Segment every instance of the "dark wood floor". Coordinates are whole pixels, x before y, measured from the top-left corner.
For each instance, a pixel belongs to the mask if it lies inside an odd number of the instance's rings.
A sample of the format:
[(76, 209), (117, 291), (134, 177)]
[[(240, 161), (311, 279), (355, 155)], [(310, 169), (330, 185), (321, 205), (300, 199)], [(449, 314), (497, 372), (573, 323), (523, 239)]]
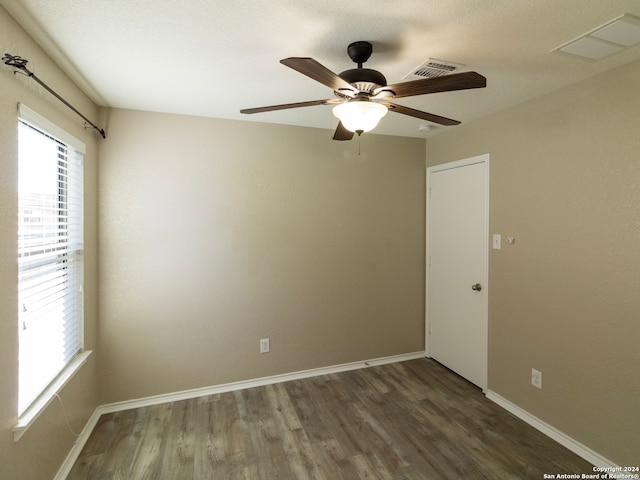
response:
[(487, 399), (480, 390), (432, 360), (421, 359), (221, 394), (103, 415), (69, 475), (67, 480), (208, 479), (487, 479), (542, 479), (544, 473), (592, 473), (591, 465)]

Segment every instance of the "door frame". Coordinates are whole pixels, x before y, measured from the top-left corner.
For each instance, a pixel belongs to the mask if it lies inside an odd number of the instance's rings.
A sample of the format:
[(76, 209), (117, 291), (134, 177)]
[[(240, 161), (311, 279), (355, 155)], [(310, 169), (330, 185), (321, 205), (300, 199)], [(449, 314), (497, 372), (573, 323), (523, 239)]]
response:
[(490, 192), (490, 153), (472, 157), (430, 167), (426, 171), (426, 223), (425, 240), (426, 244), (425, 267), (425, 356), (431, 359), (430, 350), (430, 328), (429, 309), (430, 287), (429, 283), (430, 273), (430, 220), (429, 216), (431, 183), (431, 174), (440, 171), (458, 168), (483, 163), (485, 168), (485, 228), (483, 268), (484, 274), (481, 280), (485, 294), (483, 298), (483, 337), (482, 341), (483, 355), (483, 372), (482, 391), (486, 394), (488, 386), (488, 327), (489, 269), (489, 241), (490, 233), (489, 228)]

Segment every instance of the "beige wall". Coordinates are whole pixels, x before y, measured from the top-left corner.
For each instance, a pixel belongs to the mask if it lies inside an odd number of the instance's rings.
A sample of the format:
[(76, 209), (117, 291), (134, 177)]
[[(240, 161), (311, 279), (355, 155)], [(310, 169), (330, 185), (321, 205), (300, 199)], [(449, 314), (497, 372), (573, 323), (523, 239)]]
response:
[[(490, 307), (489, 388), (514, 403), (620, 465), (639, 465), (640, 436), (640, 135), (638, 129), (640, 122), (640, 63), (635, 63), (427, 140), (427, 164), (433, 165), (490, 152), (491, 156), (491, 232), (515, 236), (515, 243), (490, 252)], [(530, 385), (531, 367), (543, 372), (543, 390), (538, 390)]]
[[(71, 448), (75, 438), (68, 430), (59, 402), (52, 403), (17, 443), (13, 442), (12, 430), (17, 420), (17, 350), (18, 346), (17, 275), (17, 105), (21, 101), (87, 144), (87, 153), (85, 160), (85, 286), (86, 320), (85, 343), (88, 350), (95, 347), (97, 315), (97, 198), (96, 135), (83, 129), (83, 121), (33, 81), (22, 75), (14, 75), (11, 68), (0, 63), (0, 395), (0, 479), (27, 480), (52, 478)], [(0, 54), (7, 52), (28, 59), (30, 69), (86, 115), (96, 118), (97, 109), (34, 43), (0, 6), (0, 43), (3, 49)], [(80, 371), (60, 393), (70, 418), (72, 427), (80, 431), (97, 405), (96, 359), (94, 354)]]
[[(109, 114), (109, 137), (100, 147), (100, 372), (102, 401), (110, 402), (362, 360), (423, 350), (424, 314), (424, 140), (374, 135), (363, 135), (359, 157), (358, 142), (332, 142), (330, 130), (324, 130), (131, 111), (114, 109)], [(271, 353), (259, 355), (259, 338), (271, 339)]]

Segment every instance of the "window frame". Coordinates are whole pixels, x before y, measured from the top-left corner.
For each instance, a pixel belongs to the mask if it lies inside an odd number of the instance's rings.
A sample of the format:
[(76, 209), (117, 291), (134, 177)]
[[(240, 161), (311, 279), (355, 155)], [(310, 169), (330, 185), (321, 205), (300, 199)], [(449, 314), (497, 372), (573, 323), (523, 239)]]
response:
[[(79, 321), (76, 325), (79, 330), (79, 340), (78, 351), (66, 363), (61, 370), (24, 411), (19, 413), (18, 421), (13, 430), (15, 443), (26, 431), (30, 427), (58, 393), (69, 381), (86, 361), (92, 352), (84, 349), (84, 304), (83, 299), (84, 295), (82, 290), (78, 293), (80, 297), (79, 308)], [(67, 151), (74, 150), (84, 156), (86, 152), (85, 144), (56, 125), (40, 115), (25, 105), (21, 103), (18, 106), (18, 119), (17, 126), (23, 122), (44, 134), (58, 141), (67, 147)], [(84, 222), (82, 218), (81, 229), (79, 230), (81, 245), (74, 255), (82, 257), (84, 253)], [(83, 286), (84, 264), (82, 260), (79, 271), (80, 285)], [(80, 199), (80, 206), (82, 209), (84, 202), (84, 194), (82, 193)], [(79, 180), (81, 185), (85, 184), (82, 175)], [(71, 161), (71, 157), (66, 160)], [(82, 217), (85, 213), (81, 212)]]

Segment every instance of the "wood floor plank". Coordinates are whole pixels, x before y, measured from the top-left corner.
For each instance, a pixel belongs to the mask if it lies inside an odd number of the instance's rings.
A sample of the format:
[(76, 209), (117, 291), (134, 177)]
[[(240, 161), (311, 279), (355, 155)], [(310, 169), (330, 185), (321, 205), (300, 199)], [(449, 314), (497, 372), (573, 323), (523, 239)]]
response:
[(138, 442), (141, 436), (141, 431), (145, 424), (142, 416), (144, 412), (140, 409), (123, 411), (120, 415), (107, 416), (116, 425), (115, 429), (110, 431), (108, 436), (104, 437), (109, 439), (109, 444), (103, 447), (104, 457), (103, 469), (109, 472), (124, 468), (128, 469), (131, 466)]
[(280, 480), (371, 479), (445, 480), (450, 479), (541, 479), (544, 473), (578, 474), (591, 472), (591, 465), (486, 398), (479, 389), (432, 360), (420, 359), (197, 398), (105, 415), (101, 417), (69, 475), (67, 480), (212, 479), (276, 479)]
[(374, 479), (385, 480), (392, 480), (393, 478), (390, 473), (384, 469), (379, 459), (372, 454), (370, 455), (363, 454), (354, 456), (351, 460), (354, 466), (358, 478), (362, 480)]
[(269, 403), (275, 411), (274, 413), (280, 421), (282, 428), (289, 430), (294, 430), (301, 429), (302, 427), (293, 404), (284, 387), (283, 384), (275, 384), (265, 388)]
[(283, 441), (286, 446), (286, 460), (289, 464), (294, 476), (291, 478), (302, 479), (314, 479), (323, 480), (326, 478), (321, 469), (321, 466), (316, 457), (316, 453), (304, 430), (300, 429), (294, 429), (283, 433)]
[(173, 405), (173, 403), (164, 404), (147, 407), (147, 417), (148, 421), (142, 430), (142, 434), (139, 442), (136, 447), (130, 472), (130, 477), (141, 480), (152, 480), (157, 479), (159, 474), (163, 452), (163, 447), (166, 441), (166, 431), (168, 426)]
[(195, 446), (196, 442), (195, 431), (196, 420), (195, 413), (197, 402), (194, 398), (173, 403), (168, 427), (165, 439), (164, 450), (161, 460), (162, 464), (160, 468), (164, 479), (174, 480), (194, 479), (195, 459)]
[(247, 457), (262, 459), (274, 458), (284, 456), (285, 451), (277, 431), (276, 423), (271, 412), (266, 393), (266, 387), (248, 389), (235, 393), (240, 415), (240, 423), (242, 430), (245, 434), (245, 448)]

